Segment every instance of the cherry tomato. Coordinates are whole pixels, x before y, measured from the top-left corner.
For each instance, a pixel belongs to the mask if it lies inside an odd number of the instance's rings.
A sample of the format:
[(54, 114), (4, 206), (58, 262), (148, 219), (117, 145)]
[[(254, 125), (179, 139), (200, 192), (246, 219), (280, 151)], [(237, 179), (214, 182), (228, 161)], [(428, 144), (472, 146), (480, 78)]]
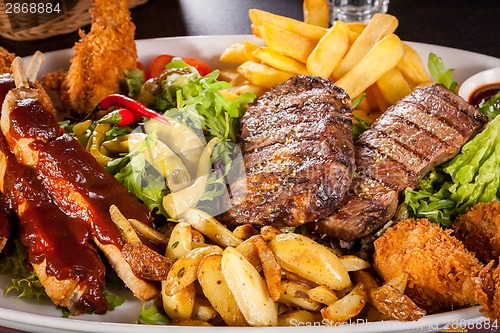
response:
[[(166, 54), (164, 54), (156, 57), (152, 62), (149, 68), (148, 75), (149, 78), (158, 76), (165, 68), (166, 65), (171, 62), (174, 56)], [(212, 71), (209, 65), (205, 62), (199, 59), (187, 57), (182, 57), (183, 61), (192, 66), (196, 68), (200, 75), (204, 76), (208, 74)]]

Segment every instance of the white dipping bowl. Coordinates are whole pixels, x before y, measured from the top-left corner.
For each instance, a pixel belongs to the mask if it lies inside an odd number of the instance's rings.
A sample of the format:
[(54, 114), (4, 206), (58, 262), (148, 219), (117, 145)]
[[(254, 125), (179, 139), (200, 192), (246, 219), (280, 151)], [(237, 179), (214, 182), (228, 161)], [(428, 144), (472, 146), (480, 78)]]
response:
[(465, 80), (462, 84), (459, 89), (458, 94), (467, 101), (469, 101), (472, 94), (479, 88), (486, 85), (496, 83), (500, 83), (500, 67), (497, 67), (480, 72), (476, 74)]

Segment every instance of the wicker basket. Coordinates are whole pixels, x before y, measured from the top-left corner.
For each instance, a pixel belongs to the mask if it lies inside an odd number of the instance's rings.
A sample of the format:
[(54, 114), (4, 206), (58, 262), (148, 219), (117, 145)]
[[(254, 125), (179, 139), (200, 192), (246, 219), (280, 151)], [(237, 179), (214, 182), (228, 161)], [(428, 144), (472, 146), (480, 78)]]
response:
[[(21, 25), (28, 26), (29, 28), (16, 31), (11, 27), (11, 23), (6, 12), (5, 3), (8, 1), (0, 1), (0, 36), (17, 41), (27, 41), (43, 39), (49, 37), (73, 32), (91, 23), (91, 16), (89, 10), (91, 6), (90, 0), (80, 0), (69, 10), (63, 15), (58, 15), (54, 18), (48, 21), (49, 15), (45, 15), (45, 21), (43, 14), (23, 15), (16, 16)], [(131, 9), (147, 2), (149, 0), (129, 0), (129, 8)], [(41, 17), (43, 23), (37, 24)]]

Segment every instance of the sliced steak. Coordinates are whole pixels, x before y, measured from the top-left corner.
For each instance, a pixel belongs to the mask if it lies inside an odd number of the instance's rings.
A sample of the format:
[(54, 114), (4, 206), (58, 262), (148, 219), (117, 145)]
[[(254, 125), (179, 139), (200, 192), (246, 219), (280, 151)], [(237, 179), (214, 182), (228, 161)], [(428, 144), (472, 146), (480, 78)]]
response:
[(393, 216), (397, 208), (400, 192), (408, 187), (415, 188), (422, 177), (432, 168), (447, 161), (455, 156), (469, 139), (478, 132), (487, 121), (486, 117), (480, 113), (472, 106), (453, 92), (440, 85), (434, 85), (419, 88), (388, 109), (370, 128), (361, 135), (355, 144), (356, 174), (344, 203), (333, 215), (318, 221), (318, 230), (322, 233), (348, 240), (353, 240), (369, 234), (379, 228)]
[(295, 226), (320, 219), (331, 214), (342, 200), (351, 182), (355, 165), (352, 135), (352, 112), (349, 98), (345, 92), (326, 79), (309, 76), (296, 76), (277, 86), (257, 100), (255, 104), (248, 109), (241, 122), (241, 130), (242, 148), (246, 177), (240, 177), (231, 187), (231, 209), (224, 215), (224, 220), (236, 224), (252, 223), (258, 225)]

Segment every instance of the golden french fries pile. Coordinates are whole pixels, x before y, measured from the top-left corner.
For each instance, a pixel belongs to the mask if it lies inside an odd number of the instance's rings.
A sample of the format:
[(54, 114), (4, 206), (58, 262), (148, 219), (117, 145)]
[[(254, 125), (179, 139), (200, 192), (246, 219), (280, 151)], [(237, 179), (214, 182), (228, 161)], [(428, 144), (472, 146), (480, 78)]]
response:
[(335, 255), (332, 249), (320, 244), (305, 236), (293, 233), (285, 233), (274, 227), (266, 226), (257, 231), (250, 225), (239, 226), (232, 232), (211, 216), (197, 209), (190, 209), (183, 214), (181, 222), (177, 223), (170, 232), (165, 255), (173, 264), (165, 280), (161, 282), (162, 307), (175, 325), (276, 326), (296, 325), (309, 323), (326, 325), (347, 321), (361, 314), (371, 313), (371, 319), (376, 320), (388, 319), (413, 320), (420, 318), (423, 312), (404, 294), (407, 276), (401, 276), (381, 286), (368, 270), (371, 264), (355, 255)]
[(397, 18), (387, 14), (375, 14), (368, 24), (337, 21), (329, 28), (325, 27), (325, 11), (324, 0), (304, 1), (304, 12), (305, 22), (255, 9), (249, 11), (253, 34), (263, 41), (262, 46), (249, 42), (231, 45), (220, 56), (220, 61), (237, 65), (235, 71), (228, 70), (223, 73), (234, 86), (230, 92), (237, 95), (245, 91), (252, 91), (259, 95), (294, 75), (306, 74), (325, 77), (341, 87), (354, 99), (363, 93), (367, 94), (359, 107), (362, 116), (374, 118), (395, 102), (408, 94), (416, 86), (433, 82), (418, 53), (394, 33), (398, 25)]

